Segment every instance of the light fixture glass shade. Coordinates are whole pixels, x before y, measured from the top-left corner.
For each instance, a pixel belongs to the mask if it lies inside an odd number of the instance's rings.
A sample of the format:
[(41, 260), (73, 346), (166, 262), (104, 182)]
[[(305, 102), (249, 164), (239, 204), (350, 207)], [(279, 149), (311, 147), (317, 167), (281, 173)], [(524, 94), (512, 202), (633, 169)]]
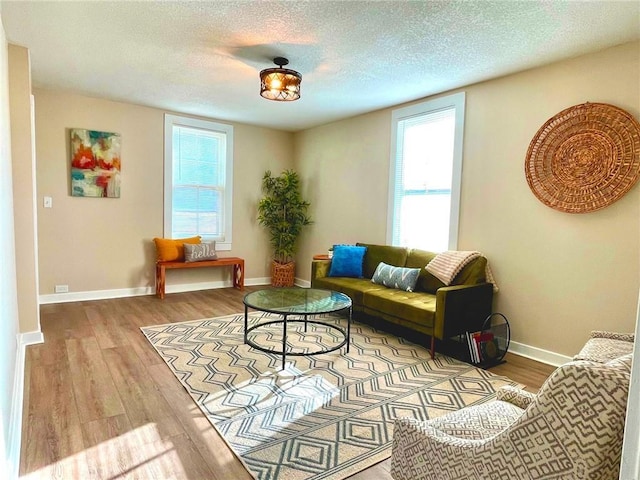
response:
[(271, 68), (260, 71), (260, 76), (261, 84), (260, 91), (260, 95), (267, 99), (277, 101), (293, 101), (300, 98), (300, 87), (302, 78), (301, 74), (293, 70), (281, 68)]

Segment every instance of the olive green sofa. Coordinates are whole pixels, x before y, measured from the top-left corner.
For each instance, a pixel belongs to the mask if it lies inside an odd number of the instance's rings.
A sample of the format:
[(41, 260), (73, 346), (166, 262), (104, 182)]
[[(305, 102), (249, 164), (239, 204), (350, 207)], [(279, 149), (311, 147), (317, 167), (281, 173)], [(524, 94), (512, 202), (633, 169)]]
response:
[[(423, 268), (435, 257), (436, 253), (400, 247), (357, 243), (367, 248), (363, 262), (363, 278), (339, 277), (329, 277), (331, 260), (313, 260), (312, 266), (311, 288), (327, 289), (344, 293), (351, 298), (354, 312), (361, 312), (410, 329), (429, 335), (431, 339), (431, 357), (435, 352), (435, 339), (444, 340), (462, 334), (466, 331), (478, 331), (492, 310), (493, 285), (486, 282), (485, 274), (487, 259), (481, 256), (466, 265), (454, 279), (451, 285), (447, 286)], [(399, 290), (372, 283), (371, 279), (380, 261), (395, 266), (421, 269), (414, 292)]]

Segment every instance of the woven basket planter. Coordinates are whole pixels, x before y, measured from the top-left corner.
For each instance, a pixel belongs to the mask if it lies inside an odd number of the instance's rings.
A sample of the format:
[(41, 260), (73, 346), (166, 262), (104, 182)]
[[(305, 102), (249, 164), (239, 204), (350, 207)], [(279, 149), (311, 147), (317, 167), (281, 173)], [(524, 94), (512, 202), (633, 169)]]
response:
[(640, 125), (631, 114), (615, 106), (601, 103), (585, 103), (565, 109), (547, 121), (539, 130), (530, 143), (525, 162), (526, 179), (532, 191), (539, 200), (551, 208), (568, 213), (585, 213), (601, 209), (620, 199), (633, 187), (640, 177)]
[(295, 262), (291, 262), (283, 264), (273, 261), (271, 271), (271, 285), (275, 287), (291, 287), (294, 285), (295, 273)]

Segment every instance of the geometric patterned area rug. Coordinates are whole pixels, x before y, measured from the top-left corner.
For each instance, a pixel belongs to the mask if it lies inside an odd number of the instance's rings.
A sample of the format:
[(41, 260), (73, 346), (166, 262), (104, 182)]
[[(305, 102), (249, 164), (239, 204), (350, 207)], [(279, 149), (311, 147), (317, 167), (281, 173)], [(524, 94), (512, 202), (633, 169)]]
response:
[[(144, 334), (188, 392), (205, 415), (252, 474), (260, 480), (340, 480), (390, 457), (394, 420), (399, 417), (409, 417), (425, 420), (437, 417), (451, 411), (492, 400), (498, 388), (515, 382), (442, 355), (432, 360), (426, 348), (358, 322), (352, 322), (350, 352), (345, 354), (345, 348), (315, 356), (288, 356), (284, 370), (281, 355), (265, 353), (244, 344), (244, 314), (140, 328)], [(287, 348), (297, 351), (313, 351), (339, 342), (335, 330), (319, 325), (310, 325), (305, 333), (302, 323), (288, 323)], [(251, 332), (253, 342), (271, 348), (281, 348), (283, 326), (266, 326)], [(250, 316), (250, 324), (264, 321), (268, 315), (256, 312)], [(321, 319), (346, 325), (346, 319), (335, 316)]]

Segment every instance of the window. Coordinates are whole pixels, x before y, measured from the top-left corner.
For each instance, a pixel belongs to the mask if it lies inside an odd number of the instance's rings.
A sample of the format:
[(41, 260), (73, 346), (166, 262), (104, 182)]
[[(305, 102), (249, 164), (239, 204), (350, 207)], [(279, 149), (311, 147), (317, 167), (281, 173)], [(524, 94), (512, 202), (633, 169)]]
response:
[(181, 238), (201, 235), (204, 241), (216, 241), (216, 250), (231, 250), (232, 215), (233, 127), (229, 125), (165, 114), (165, 164), (164, 213), (164, 237)]
[(389, 211), (387, 233), (387, 240), (390, 244), (438, 252), (457, 249), (457, 243), (462, 160), (462, 148), (465, 94), (460, 93), (395, 110), (392, 114), (392, 147), (390, 167)]

